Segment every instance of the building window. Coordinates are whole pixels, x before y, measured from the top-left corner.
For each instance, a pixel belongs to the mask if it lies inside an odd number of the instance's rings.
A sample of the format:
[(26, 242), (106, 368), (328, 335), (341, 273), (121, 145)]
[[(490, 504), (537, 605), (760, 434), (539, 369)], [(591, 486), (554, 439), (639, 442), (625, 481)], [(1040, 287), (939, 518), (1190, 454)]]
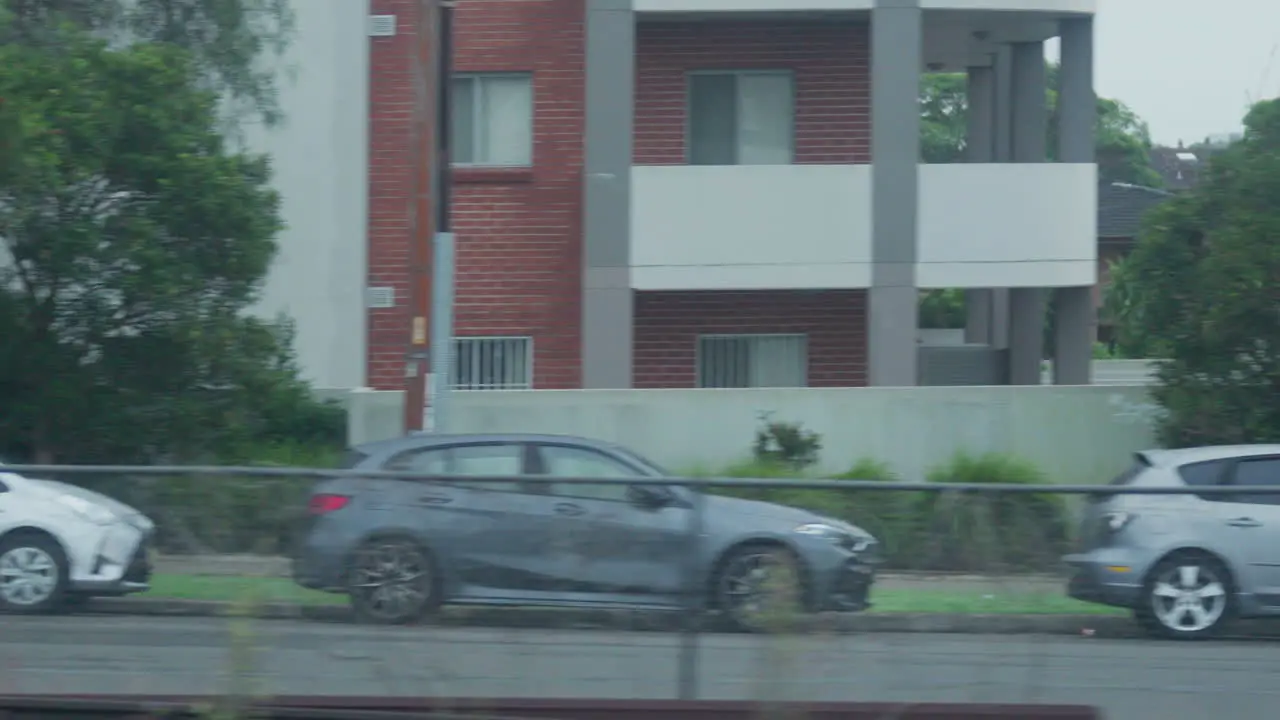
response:
[(527, 74), (474, 74), (470, 75), (456, 75), (453, 81), (452, 148), (453, 164), (483, 166), (527, 166), (532, 164), (533, 109), (532, 77)]
[(800, 334), (773, 335), (706, 335), (698, 337), (697, 356), (697, 385), (702, 388), (807, 387), (807, 336)]
[(454, 357), (451, 366), (451, 387), (460, 390), (515, 390), (532, 388), (533, 343), (530, 337), (468, 337), (454, 339)]
[(689, 163), (696, 165), (779, 165), (792, 163), (794, 154), (794, 78), (789, 71), (738, 71), (734, 72), (696, 72), (689, 75), (687, 153)]

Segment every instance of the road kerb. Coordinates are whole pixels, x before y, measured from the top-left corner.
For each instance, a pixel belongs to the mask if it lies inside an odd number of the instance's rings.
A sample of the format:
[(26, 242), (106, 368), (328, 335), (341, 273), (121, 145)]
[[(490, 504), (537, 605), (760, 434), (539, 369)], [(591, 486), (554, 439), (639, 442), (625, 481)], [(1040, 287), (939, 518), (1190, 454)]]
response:
[[(1104, 637), (1126, 637), (1138, 634), (1131, 620), (1122, 616), (1074, 614), (870, 613), (824, 615), (811, 618), (804, 622), (808, 630), (838, 632), (1001, 634), (1063, 634)], [(592, 629), (673, 631), (680, 629), (680, 618), (676, 613), (532, 608), (459, 608), (446, 609), (434, 622), (442, 626), (562, 629)], [(98, 598), (84, 611), (89, 614), (189, 617), (214, 617), (245, 613), (267, 620), (306, 620), (328, 622), (349, 622), (352, 615), (345, 605), (309, 605), (273, 602), (257, 604), (251, 608), (228, 602), (154, 598)]]

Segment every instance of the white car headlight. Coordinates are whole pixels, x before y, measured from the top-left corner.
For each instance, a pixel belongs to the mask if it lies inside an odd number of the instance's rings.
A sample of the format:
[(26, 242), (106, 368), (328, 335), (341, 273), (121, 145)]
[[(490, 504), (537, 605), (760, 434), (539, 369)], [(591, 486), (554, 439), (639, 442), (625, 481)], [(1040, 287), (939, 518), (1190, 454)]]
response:
[(827, 538), (834, 543), (854, 552), (859, 552), (865, 549), (874, 542), (874, 539), (866, 536), (858, 536), (837, 527), (824, 523), (805, 523), (794, 528), (795, 533)]
[(119, 520), (115, 514), (106, 508), (74, 495), (64, 494), (56, 497), (58, 502), (68, 509), (89, 521), (99, 524), (110, 524)]

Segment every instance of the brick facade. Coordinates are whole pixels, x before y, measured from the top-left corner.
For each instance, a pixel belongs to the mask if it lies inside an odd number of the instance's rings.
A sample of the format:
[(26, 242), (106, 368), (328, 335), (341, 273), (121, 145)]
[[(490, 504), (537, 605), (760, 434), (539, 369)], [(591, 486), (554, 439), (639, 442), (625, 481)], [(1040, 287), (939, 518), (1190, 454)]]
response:
[[(533, 72), (535, 97), (534, 168), (510, 170), (460, 170), (455, 172), (454, 227), (458, 241), (457, 335), (526, 335), (534, 337), (534, 386), (543, 390), (580, 387), (581, 182), (584, 105), (584, 0), (464, 0), (457, 11), (455, 72)], [(637, 30), (636, 163), (677, 164), (684, 162), (685, 72), (700, 69), (789, 69), (796, 77), (796, 161), (800, 163), (869, 163), (869, 115), (868, 34), (865, 26), (834, 23), (642, 23)], [(691, 387), (694, 381), (695, 336), (703, 332), (809, 332), (810, 383), (819, 386), (860, 385), (865, 381), (865, 293), (861, 291), (637, 293), (636, 308), (636, 387)], [(412, 192), (412, 127), (415, 0), (372, 0), (371, 13), (399, 15), (398, 36), (371, 39), (369, 285), (396, 287), (397, 308), (370, 311), (368, 383), (374, 388), (401, 388), (410, 314), (408, 306), (409, 209)]]
[(637, 165), (681, 164), (685, 162), (686, 72), (700, 70), (789, 70), (794, 73), (796, 92), (795, 145), (796, 163), (821, 164), (870, 163), (870, 120), (869, 27), (828, 21), (808, 22), (776, 22), (722, 21), (703, 23), (644, 23), (637, 28), (637, 78), (634, 158)]
[(776, 334), (803, 333), (808, 335), (808, 375), (810, 387), (845, 387), (866, 385), (865, 318), (865, 290), (836, 290), (828, 291), (722, 291), (638, 292), (636, 298), (634, 385), (638, 388), (695, 388), (696, 374), (696, 337), (703, 334)]
[[(533, 72), (536, 120), (533, 169), (460, 170), (454, 173), (453, 229), (457, 237), (456, 334), (533, 336), (535, 388), (578, 388), (581, 255), (581, 178), (584, 101), (583, 44), (583, 0), (465, 0), (455, 14), (455, 72)], [(413, 182), (411, 166), (415, 13), (418, 0), (373, 0), (371, 13), (399, 15), (397, 37), (372, 39), (369, 271), (370, 285), (390, 285), (397, 289), (398, 307), (370, 312), (368, 383), (374, 388), (402, 388), (410, 314), (408, 304), (409, 211)]]

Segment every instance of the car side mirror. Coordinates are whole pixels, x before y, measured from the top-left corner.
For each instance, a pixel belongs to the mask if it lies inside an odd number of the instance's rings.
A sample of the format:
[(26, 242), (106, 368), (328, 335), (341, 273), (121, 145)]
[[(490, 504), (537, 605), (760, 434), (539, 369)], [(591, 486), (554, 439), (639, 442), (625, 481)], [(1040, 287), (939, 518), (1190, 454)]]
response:
[(629, 492), (632, 502), (638, 506), (647, 509), (658, 509), (665, 507), (671, 503), (671, 496), (660, 487), (652, 486), (629, 486)]

